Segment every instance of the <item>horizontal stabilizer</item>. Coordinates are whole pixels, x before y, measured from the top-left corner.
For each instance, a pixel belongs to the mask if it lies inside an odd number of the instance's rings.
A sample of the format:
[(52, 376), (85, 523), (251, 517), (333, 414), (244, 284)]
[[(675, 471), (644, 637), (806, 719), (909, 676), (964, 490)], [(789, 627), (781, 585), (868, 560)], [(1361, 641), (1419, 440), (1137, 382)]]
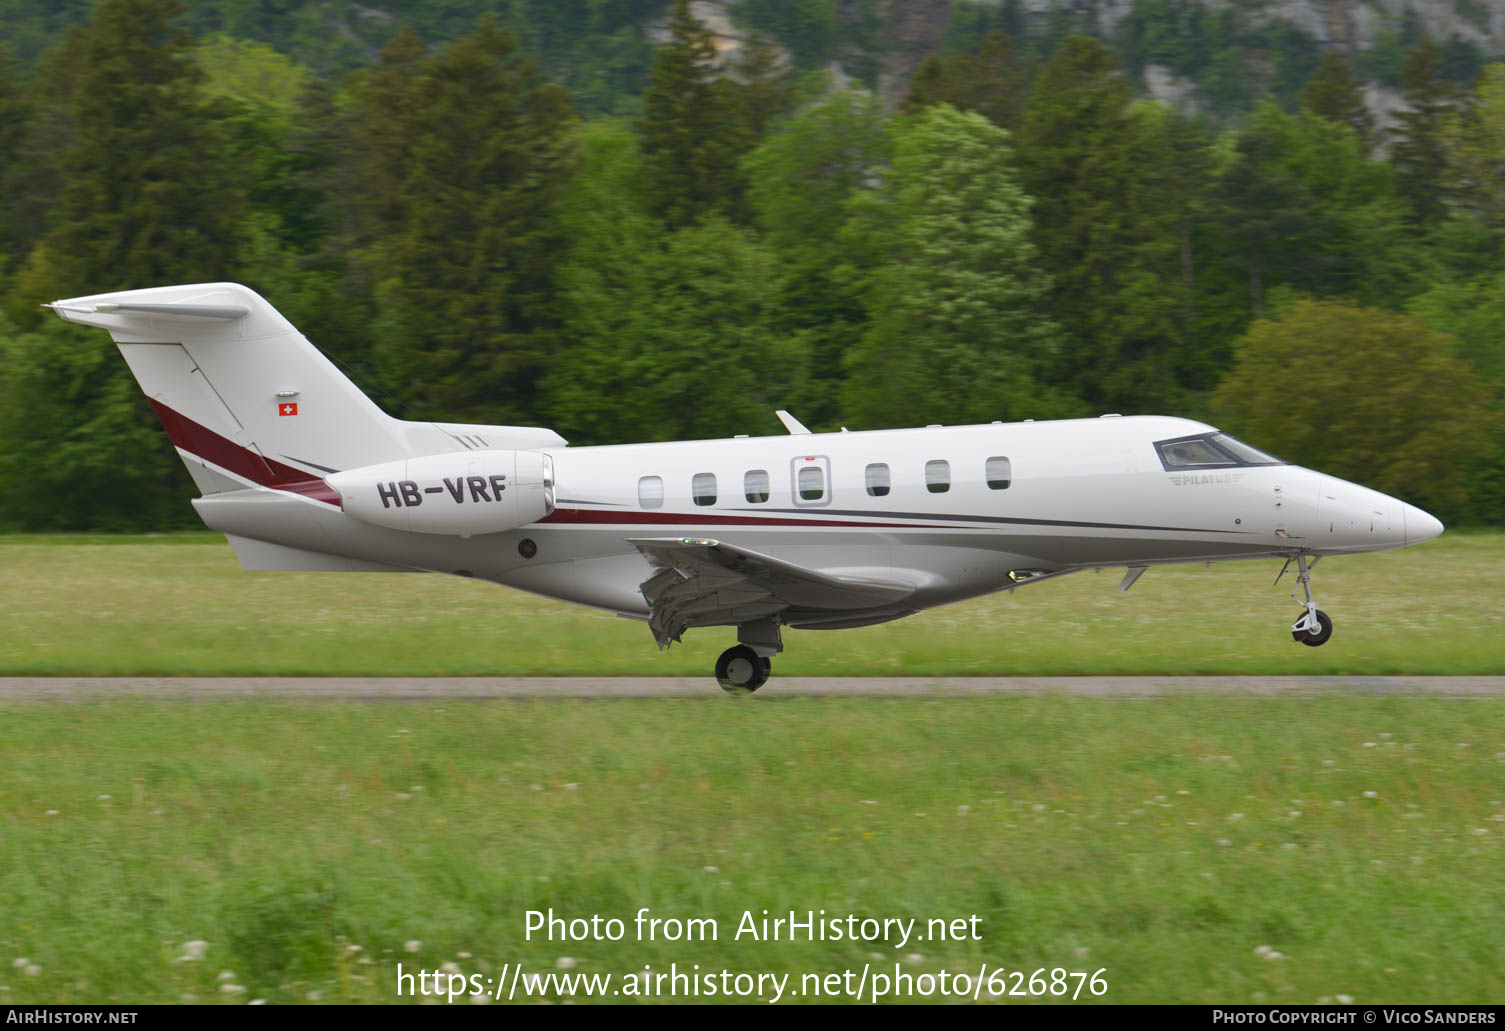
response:
[(222, 306), (186, 304), (109, 303), (79, 304), (60, 301), (43, 305), (61, 313), (116, 315), (140, 314), (160, 317), (233, 321), (249, 314), (250, 308), (230, 305)]

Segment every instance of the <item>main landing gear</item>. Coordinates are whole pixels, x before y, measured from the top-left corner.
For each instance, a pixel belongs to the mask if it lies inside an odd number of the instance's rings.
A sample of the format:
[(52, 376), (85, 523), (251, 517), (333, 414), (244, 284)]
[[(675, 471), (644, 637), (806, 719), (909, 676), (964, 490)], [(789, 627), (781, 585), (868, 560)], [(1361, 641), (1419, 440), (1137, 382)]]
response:
[[(1309, 646), (1316, 647), (1324, 644), (1331, 638), (1333, 631), (1333, 622), (1327, 614), (1317, 608), (1312, 596), (1310, 581), (1310, 570), (1320, 561), (1320, 556), (1311, 559), (1310, 564), (1305, 553), (1298, 553), (1294, 558), (1298, 568), (1297, 580), (1304, 592), (1305, 598), (1303, 615), (1289, 628), (1294, 640)], [(1292, 591), (1292, 599), (1301, 603)]]
[(750, 694), (765, 684), (771, 673), (771, 656), (782, 651), (781, 628), (770, 619), (739, 625), (738, 630), (739, 644), (723, 652), (716, 664), (715, 673), (719, 686), (729, 694)]
[(715, 669), (717, 681), (723, 690), (732, 694), (742, 694), (754, 692), (766, 682), (771, 672), (771, 659), (759, 656), (747, 645), (737, 645), (725, 651), (717, 661)]

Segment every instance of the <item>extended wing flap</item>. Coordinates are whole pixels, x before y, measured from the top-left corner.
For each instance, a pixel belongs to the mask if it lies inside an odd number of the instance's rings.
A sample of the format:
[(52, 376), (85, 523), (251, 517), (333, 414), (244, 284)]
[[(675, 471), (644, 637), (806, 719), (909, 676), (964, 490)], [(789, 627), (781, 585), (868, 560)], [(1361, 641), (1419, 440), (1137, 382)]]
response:
[(650, 609), (650, 625), (661, 648), (680, 639), (684, 630), (694, 626), (729, 625), (770, 617), (786, 610), (846, 612), (892, 605), (914, 593), (911, 585), (835, 576), (715, 540), (687, 538), (629, 540), (658, 571), (640, 586)]

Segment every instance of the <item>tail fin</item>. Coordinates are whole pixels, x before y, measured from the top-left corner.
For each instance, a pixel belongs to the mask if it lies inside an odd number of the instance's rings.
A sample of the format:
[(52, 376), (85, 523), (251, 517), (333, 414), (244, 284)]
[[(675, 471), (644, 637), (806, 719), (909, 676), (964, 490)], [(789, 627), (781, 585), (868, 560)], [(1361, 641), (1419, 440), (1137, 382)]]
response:
[(65, 320), (108, 330), (204, 494), (258, 485), (314, 495), (327, 491), (321, 473), (401, 458), (409, 453), (404, 424), (385, 415), (268, 303), (247, 287), (223, 283), (165, 287), (72, 298), (49, 305)]

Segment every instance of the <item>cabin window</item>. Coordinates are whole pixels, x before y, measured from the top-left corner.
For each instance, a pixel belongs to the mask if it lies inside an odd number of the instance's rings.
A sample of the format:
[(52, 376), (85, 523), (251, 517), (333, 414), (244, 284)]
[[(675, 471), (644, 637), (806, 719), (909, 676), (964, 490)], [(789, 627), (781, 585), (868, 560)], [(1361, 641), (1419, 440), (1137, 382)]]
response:
[(1011, 472), (1011, 462), (1008, 457), (996, 456), (987, 459), (985, 465), (985, 478), (988, 487), (993, 490), (1004, 490), (1010, 486), (1012, 477)]
[(819, 501), (825, 496), (825, 479), (823, 467), (816, 465), (808, 465), (799, 469), (797, 475), (797, 485), (800, 498), (806, 501)]
[(664, 501), (664, 487), (662, 478), (658, 476), (643, 476), (638, 482), (638, 495), (641, 508), (649, 509), (661, 508)]
[(769, 502), (771, 495), (770, 476), (766, 470), (752, 470), (745, 473), (744, 480), (744, 488), (746, 500), (751, 503), (758, 504)]
[(927, 490), (932, 493), (944, 493), (950, 490), (951, 480), (949, 462), (942, 460), (931, 460), (925, 464), (925, 478)]
[(692, 501), (698, 506), (712, 506), (716, 504), (717, 498), (717, 486), (715, 473), (704, 472), (695, 474), (692, 479)]
[(890, 493), (891, 481), (889, 465), (881, 463), (874, 463), (866, 466), (865, 475), (865, 481), (866, 491), (869, 496), (880, 497), (886, 496)]

